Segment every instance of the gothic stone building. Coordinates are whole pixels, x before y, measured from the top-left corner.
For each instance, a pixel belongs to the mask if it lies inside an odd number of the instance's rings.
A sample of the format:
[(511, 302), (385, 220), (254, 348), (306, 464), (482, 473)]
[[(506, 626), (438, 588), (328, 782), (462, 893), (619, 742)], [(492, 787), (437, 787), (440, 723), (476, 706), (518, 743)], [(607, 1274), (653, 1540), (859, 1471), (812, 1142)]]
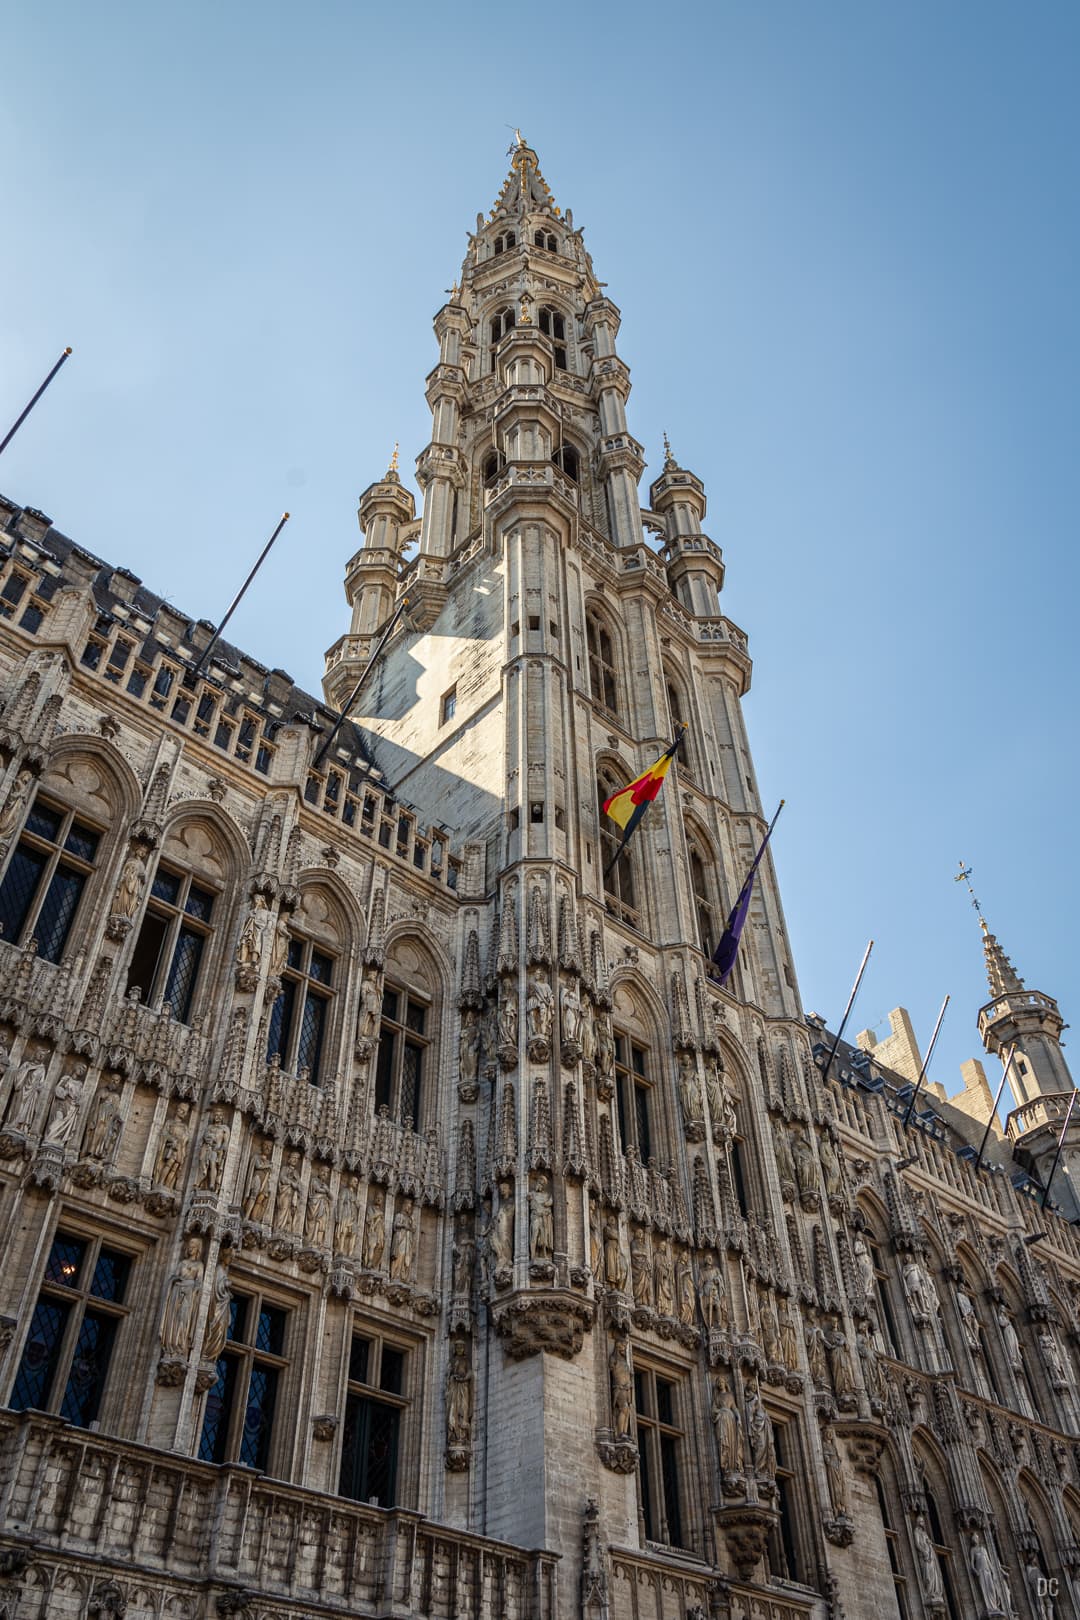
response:
[[(328, 654), (324, 703), (222, 642), (202, 661), (212, 631), (69, 541), (36, 509), (0, 505), (0, 923), (0, 1612), (11, 1620), (388, 1617), (452, 1620), (962, 1620), (1075, 1615), (1080, 1582), (1077, 1350), (1080, 1251), (1067, 1207), (1037, 1207), (1071, 1087), (1052, 999), (1027, 992), (990, 937), (991, 1000), (979, 1017), (989, 1051), (1016, 1048), (1020, 1105), (973, 1169), (979, 1124), (944, 1101), (910, 1108), (911, 1082), (852, 1046), (838, 1049), (802, 1010), (773, 868), (765, 861), (735, 974), (719, 988), (706, 956), (764, 829), (740, 704), (751, 677), (745, 634), (718, 612), (722, 552), (703, 532), (704, 486), (669, 454), (641, 509), (642, 450), (627, 428), (628, 368), (615, 349), (619, 322), (570, 215), (556, 207), (531, 149), (520, 143), (495, 206), (471, 236), (460, 283), (434, 319), (440, 357), (427, 382), (433, 438), (417, 459), (422, 515), (393, 467), (360, 498), (362, 544), (345, 571), (352, 623)], [(678, 719), (690, 723), (686, 751), (626, 858), (604, 879), (614, 842), (598, 802), (656, 758)], [(403, 595), (410, 606), (329, 748), (330, 727)]]

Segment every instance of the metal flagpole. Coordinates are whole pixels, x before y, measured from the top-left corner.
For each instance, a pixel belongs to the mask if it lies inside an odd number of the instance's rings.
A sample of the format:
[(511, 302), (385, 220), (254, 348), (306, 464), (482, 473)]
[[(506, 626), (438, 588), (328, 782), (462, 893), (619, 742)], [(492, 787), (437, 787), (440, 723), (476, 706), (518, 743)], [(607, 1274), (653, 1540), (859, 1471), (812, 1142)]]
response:
[[(930, 1063), (944, 1016), (951, 997), (947, 994), (940, 1010), (926, 1055), (922, 1063), (921, 1069), (902, 1121), (902, 1125), (905, 1130), (910, 1121), (914, 1106)], [(918, 1155), (912, 1154), (896, 1162), (895, 1170), (904, 1169), (917, 1161)]]
[[(622, 839), (612, 859), (604, 870), (602, 876), (602, 884), (606, 884), (607, 879), (622, 854), (626, 848), (632, 831), (636, 829), (636, 822), (633, 828), (629, 825), (623, 829)], [(688, 726), (688, 722), (680, 722), (678, 735), (669, 749), (661, 759), (670, 753), (673, 759), (677, 757), (678, 749), (683, 743)]]
[(31, 399), (8, 432), (0, 443), (0, 453), (2, 453), (55, 377), (72, 352), (70, 345), (63, 352)]
[(264, 547), (257, 560), (196, 663), (191, 673), (193, 677), (198, 676), (222, 633), (290, 516), (287, 510), (282, 516), (269, 540)]
[(1015, 1044), (1010, 1047), (1001, 1082), (993, 1104), (973, 1167), (975, 1171), (979, 1169), (983, 1153), (987, 1144), (991, 1130), (1012, 1064), (1016, 1049)]
[(1078, 1093), (1074, 1088), (1069, 1104), (1055, 1153), (1046, 1182), (1040, 1208), (1045, 1212), (1053, 1179), (1061, 1153), (1065, 1137), (1077, 1099)]
[(312, 770), (316, 770), (338, 734), (393, 629), (408, 606), (407, 596), (399, 603), (355, 685), (342, 708), (334, 725), (327, 737), (316, 752), (312, 761)]
[(873, 947), (874, 942), (871, 938), (867, 946), (855, 981), (849, 996), (839, 1028), (822, 1074), (822, 1085), (827, 1079), (839, 1045)]

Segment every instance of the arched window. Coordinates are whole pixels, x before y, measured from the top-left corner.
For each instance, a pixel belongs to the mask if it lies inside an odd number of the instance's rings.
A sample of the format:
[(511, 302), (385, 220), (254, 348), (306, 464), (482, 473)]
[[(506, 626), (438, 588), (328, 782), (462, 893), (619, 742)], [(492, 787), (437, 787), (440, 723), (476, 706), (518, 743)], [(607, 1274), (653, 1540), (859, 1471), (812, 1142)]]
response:
[(505, 458), (499, 451), (492, 449), (485, 457), (482, 463), (482, 476), (484, 484), (488, 486), (494, 484), (505, 465)]
[[(665, 671), (665, 691), (668, 713), (668, 718), (671, 737), (675, 737), (681, 725), (689, 719), (689, 705), (680, 685)], [(683, 741), (678, 758), (679, 768), (687, 775), (693, 777), (697, 775), (690, 729), (683, 733)]]
[(507, 231), (497, 236), (494, 240), (494, 254), (498, 255), (510, 250), (516, 246), (516, 235), (514, 231)]
[(345, 949), (345, 927), (339, 907), (331, 895), (316, 885), (302, 889), (300, 906), (290, 922), (287, 956), (269, 1022), (266, 1061), (276, 1056), (283, 1070), (298, 1075), (305, 1073), (312, 1084), (320, 1085), (331, 1067), (335, 1033), (334, 1026), (343, 971), (341, 959)]
[(216, 928), (234, 863), (220, 829), (207, 818), (177, 820), (168, 830), (146, 897), (146, 902), (128, 967), (126, 990), (140, 989), (143, 1005), (160, 1006), (168, 1002), (174, 1019), (189, 1024), (202, 986), (212, 979), (210, 960)]
[(651, 1054), (645, 1045), (629, 1032), (615, 1028), (614, 1033), (614, 1062), (616, 1099), (621, 1141), (624, 1153), (631, 1144), (635, 1147), (642, 1163), (647, 1165), (655, 1150), (656, 1127), (652, 1072), (654, 1066)]
[(950, 1620), (961, 1620), (951, 1564), (951, 1552), (945, 1537), (942, 1518), (936, 1496), (923, 1480), (926, 1506), (927, 1528), (941, 1574), (947, 1612)]
[(575, 447), (569, 444), (564, 444), (552, 454), (552, 462), (557, 466), (570, 478), (575, 482), (580, 482), (580, 462), (578, 453)]
[(637, 909), (635, 871), (637, 858), (633, 845), (624, 850), (618, 860), (614, 859), (622, 838), (622, 830), (603, 810), (603, 804), (632, 778), (618, 779), (609, 766), (601, 771), (597, 784), (600, 824), (600, 855), (605, 896), (614, 914), (636, 926), (639, 919)]
[(900, 1535), (892, 1519), (884, 1487), (880, 1475), (875, 1472), (874, 1483), (882, 1525), (896, 1605), (896, 1610), (899, 1620), (909, 1620), (910, 1611), (907, 1596), (907, 1579), (903, 1564)]
[(489, 330), (490, 354), (491, 368), (495, 368), (498, 345), (502, 339), (516, 324), (515, 312), (512, 306), (507, 305), (496, 311), (490, 319)]
[[(104, 828), (41, 787), (34, 794), (0, 886), (0, 922), (4, 942), (22, 945), (36, 938), (39, 958), (56, 964), (62, 959), (82, 896), (93, 873)], [(22, 771), (13, 785), (4, 816), (18, 826), (17, 816), (34, 788), (30, 771)]]
[(420, 1129), (422, 1119), (431, 1116), (436, 1106), (433, 1040), (436, 1036), (438, 977), (428, 955), (408, 940), (400, 940), (389, 951), (386, 966), (378, 1053), (376, 1065), (374, 1104), (376, 1111), (385, 1106), (396, 1121)]
[(567, 370), (566, 326), (564, 317), (560, 311), (552, 306), (546, 305), (539, 310), (538, 323), (541, 332), (552, 340), (554, 352), (555, 369)]
[(616, 673), (613, 641), (605, 622), (593, 611), (586, 616), (586, 634), (590, 689), (592, 697), (613, 713), (618, 713)]
[(542, 230), (535, 230), (534, 235), (534, 245), (538, 248), (554, 253), (558, 251), (557, 239), (552, 233), (547, 233)]
[(706, 956), (711, 957), (719, 941), (720, 935), (716, 911), (712, 896), (712, 887), (707, 877), (706, 864), (697, 842), (691, 840), (688, 845), (691, 886), (700, 946)]
[(852, 1241), (857, 1288), (866, 1299), (874, 1326), (874, 1335), (877, 1349), (891, 1356), (902, 1358), (902, 1340), (898, 1330), (896, 1313), (891, 1293), (892, 1280), (871, 1215), (860, 1202), (855, 1232)]

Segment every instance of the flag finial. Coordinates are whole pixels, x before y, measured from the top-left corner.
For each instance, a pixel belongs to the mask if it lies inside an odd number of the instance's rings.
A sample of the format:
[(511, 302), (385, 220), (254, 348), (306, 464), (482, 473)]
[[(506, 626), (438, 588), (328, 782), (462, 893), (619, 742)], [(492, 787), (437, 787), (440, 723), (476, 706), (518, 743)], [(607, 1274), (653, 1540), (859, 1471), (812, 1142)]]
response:
[(399, 456), (399, 442), (395, 441), (392, 455), (388, 466), (387, 477), (393, 480), (397, 480), (398, 476)]
[(664, 456), (664, 470), (669, 470), (675, 468), (677, 464), (672, 452), (668, 434), (665, 430), (663, 434)]

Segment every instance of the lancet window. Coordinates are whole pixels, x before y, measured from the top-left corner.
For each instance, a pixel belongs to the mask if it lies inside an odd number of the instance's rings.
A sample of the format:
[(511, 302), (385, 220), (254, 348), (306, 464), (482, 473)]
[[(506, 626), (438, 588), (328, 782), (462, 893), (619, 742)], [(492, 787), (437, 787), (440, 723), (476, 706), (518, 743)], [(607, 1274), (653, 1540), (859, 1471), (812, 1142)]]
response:
[(680, 1410), (683, 1391), (674, 1380), (649, 1366), (636, 1364), (634, 1370), (635, 1413), (638, 1445), (640, 1508), (648, 1541), (676, 1547), (685, 1547), (682, 1504), (682, 1478), (685, 1429)]
[(493, 251), (495, 255), (499, 255), (514, 248), (516, 244), (516, 233), (512, 231), (506, 231), (496, 236), (493, 245)]
[(622, 830), (604, 813), (603, 804), (625, 784), (625, 780), (618, 780), (609, 767), (600, 772), (597, 784), (600, 826), (600, 853), (605, 897), (614, 913), (635, 926), (638, 920), (636, 878), (637, 854), (632, 844), (615, 860), (621, 842)]
[(232, 1296), (226, 1345), (217, 1363), (217, 1378), (207, 1394), (198, 1454), (202, 1461), (218, 1463), (233, 1461), (265, 1473), (271, 1461), (280, 1387), (287, 1370), (286, 1352), (289, 1333), (289, 1311), (260, 1295), (237, 1292)]
[(513, 329), (516, 323), (515, 311), (512, 306), (507, 305), (496, 311), (489, 321), (489, 338), (491, 370), (495, 369), (498, 345), (506, 334)]
[(34, 798), (0, 887), (0, 924), (4, 941), (20, 945), (36, 938), (39, 958), (54, 963), (61, 961), (84, 892), (96, 862), (102, 832), (62, 803), (48, 799), (39, 792)]
[(216, 896), (210, 888), (196, 881), (190, 872), (179, 871), (162, 862), (156, 871), (129, 966), (126, 989), (139, 988), (144, 1005), (159, 1000), (169, 1003), (173, 1016), (182, 1023), (188, 1023), (210, 933)]
[(308, 1078), (314, 1085), (321, 1082), (337, 967), (335, 958), (312, 941), (293, 934), (289, 940), (286, 964), (281, 974), (281, 986), (272, 1009), (268, 1035), (267, 1060), (278, 1056), (282, 1069), (301, 1075), (306, 1069)]
[(586, 634), (590, 689), (592, 697), (613, 713), (618, 713), (616, 669), (613, 640), (605, 622), (595, 611), (586, 615)]
[(558, 251), (558, 244), (557, 239), (553, 234), (540, 230), (535, 230), (533, 240), (536, 247), (553, 253)]
[(340, 1495), (368, 1503), (374, 1501), (381, 1507), (392, 1507), (400, 1501), (398, 1469), (401, 1428), (407, 1412), (406, 1389), (407, 1353), (404, 1347), (365, 1332), (352, 1335), (343, 1430), (339, 1486)]
[(562, 313), (552, 306), (546, 305), (539, 308), (538, 323), (541, 333), (550, 338), (553, 344), (555, 368), (563, 370), (567, 370), (566, 322)]

